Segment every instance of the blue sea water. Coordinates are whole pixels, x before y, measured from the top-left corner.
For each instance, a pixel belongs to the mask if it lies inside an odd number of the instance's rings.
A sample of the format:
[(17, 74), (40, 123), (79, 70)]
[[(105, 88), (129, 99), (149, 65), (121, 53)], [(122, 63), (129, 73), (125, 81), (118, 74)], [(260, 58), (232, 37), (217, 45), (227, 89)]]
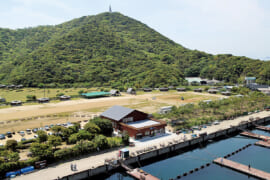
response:
[[(149, 173), (163, 180), (172, 178), (176, 178), (177, 176), (206, 164), (212, 162), (215, 158), (219, 157), (224, 156), (250, 143), (254, 143), (259, 140), (256, 140), (238, 135), (233, 137), (211, 143), (204, 147), (199, 148), (186, 152), (178, 152), (181, 154), (162, 160), (140, 167), (140, 168)], [(229, 159), (246, 165), (250, 164), (254, 168), (256, 168), (270, 173), (270, 154), (269, 156), (270, 149), (269, 149), (253, 145), (244, 150), (230, 157)], [(228, 179), (233, 180), (252, 179), (256, 179), (243, 174), (221, 166), (215, 164), (211, 164), (210, 166), (181, 178), (186, 180), (193, 179), (198, 179), (202, 180), (213, 179), (226, 180)], [(124, 173), (114, 173), (105, 180), (128, 180), (133, 179)], [(270, 133), (259, 130), (253, 130), (252, 132), (263, 135), (267, 135), (270, 136)]]

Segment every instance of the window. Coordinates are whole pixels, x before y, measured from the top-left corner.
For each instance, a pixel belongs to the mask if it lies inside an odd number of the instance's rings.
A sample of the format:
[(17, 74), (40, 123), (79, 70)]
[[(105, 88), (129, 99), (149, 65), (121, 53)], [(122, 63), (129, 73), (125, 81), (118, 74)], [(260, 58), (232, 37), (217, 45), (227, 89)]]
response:
[(127, 117), (129, 118), (124, 118), (123, 121), (124, 123), (133, 122), (133, 117)]
[(151, 132), (147, 131), (145, 132), (145, 136), (147, 136), (151, 134), (149, 133)]

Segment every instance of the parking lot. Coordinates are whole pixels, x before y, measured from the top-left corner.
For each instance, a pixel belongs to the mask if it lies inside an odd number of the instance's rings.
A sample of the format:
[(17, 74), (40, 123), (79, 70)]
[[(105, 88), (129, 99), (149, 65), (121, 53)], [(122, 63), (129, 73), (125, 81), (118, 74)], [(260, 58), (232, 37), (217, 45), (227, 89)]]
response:
[[(67, 128), (73, 125), (73, 124), (69, 122), (67, 123), (59, 124), (61, 123), (55, 124), (47, 125), (43, 127), (40, 127), (31, 129), (23, 130), (25, 131), (11, 132), (9, 131), (4, 134), (1, 134), (0, 137), (0, 146), (6, 145), (5, 144), (7, 140), (9, 140), (13, 139), (17, 141), (18, 142), (22, 141), (27, 140), (33, 139), (38, 137), (36, 133), (37, 130), (44, 130), (48, 135), (52, 135), (52, 133), (50, 130), (51, 127), (56, 126), (62, 126)], [(84, 126), (88, 121), (89, 120), (86, 120), (82, 121), (78, 121), (81, 125), (81, 127), (85, 127)], [(1, 135), (2, 136), (6, 137), (3, 139), (1, 139)], [(9, 138), (7, 134), (11, 134), (11, 136)]]

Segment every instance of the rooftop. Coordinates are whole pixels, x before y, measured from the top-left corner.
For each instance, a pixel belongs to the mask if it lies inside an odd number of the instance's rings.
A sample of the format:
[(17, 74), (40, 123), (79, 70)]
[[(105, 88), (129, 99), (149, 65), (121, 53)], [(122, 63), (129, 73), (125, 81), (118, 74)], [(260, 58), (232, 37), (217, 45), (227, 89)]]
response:
[(133, 109), (132, 109), (121, 106), (115, 105), (117, 106), (114, 106), (110, 108), (101, 114), (101, 116), (102, 116), (118, 121), (123, 118), (135, 110)]
[(103, 96), (110, 95), (110, 93), (108, 92), (104, 92), (100, 91), (102, 92), (97, 92), (83, 93), (80, 95), (87, 97), (92, 97)]
[(126, 124), (135, 128), (140, 128), (148, 126), (157, 125), (161, 123), (156, 121), (145, 119), (147, 120), (143, 120), (134, 122), (131, 122)]

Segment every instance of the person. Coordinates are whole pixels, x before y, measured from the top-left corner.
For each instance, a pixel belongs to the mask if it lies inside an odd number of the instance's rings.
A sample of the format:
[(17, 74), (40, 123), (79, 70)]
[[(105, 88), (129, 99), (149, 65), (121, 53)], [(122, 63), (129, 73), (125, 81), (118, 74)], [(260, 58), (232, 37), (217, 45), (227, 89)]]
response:
[(250, 163), (248, 166), (248, 167), (250, 171)]
[(70, 165), (72, 172), (73, 170), (73, 164), (71, 162), (71, 167)]
[(74, 171), (77, 171), (77, 166), (78, 165), (74, 164)]
[(223, 158), (221, 158), (221, 162), (223, 165)]

